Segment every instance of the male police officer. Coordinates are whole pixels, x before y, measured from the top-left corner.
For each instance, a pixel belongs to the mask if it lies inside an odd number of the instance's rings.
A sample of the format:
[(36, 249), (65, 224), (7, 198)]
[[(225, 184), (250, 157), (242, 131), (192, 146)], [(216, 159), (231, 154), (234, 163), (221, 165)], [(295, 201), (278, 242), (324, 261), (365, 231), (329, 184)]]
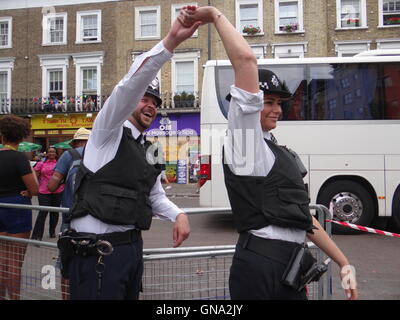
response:
[(150, 127), (156, 116), (157, 108), (161, 103), (158, 80), (152, 81), (163, 64), (171, 58), (173, 50), (183, 41), (191, 36), (200, 23), (183, 26), (181, 14), (174, 22), (167, 36), (150, 51), (139, 56), (123, 79), (119, 82), (97, 116), (84, 154), (83, 163), (76, 179), (76, 191), (74, 204), (71, 210), (71, 227), (73, 231), (70, 236), (74, 254), (69, 267), (71, 299), (138, 299), (143, 269), (141, 230), (149, 229), (153, 215), (174, 221), (173, 238), (173, 247), (179, 246), (188, 236), (190, 231), (187, 216), (167, 198), (160, 182), (160, 171), (146, 161), (142, 132)]

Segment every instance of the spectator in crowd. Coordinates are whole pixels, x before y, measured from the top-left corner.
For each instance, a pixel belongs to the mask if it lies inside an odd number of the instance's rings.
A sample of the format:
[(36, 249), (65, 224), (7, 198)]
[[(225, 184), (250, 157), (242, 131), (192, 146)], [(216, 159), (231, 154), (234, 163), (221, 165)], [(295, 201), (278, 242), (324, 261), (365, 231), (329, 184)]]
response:
[[(64, 190), (62, 194), (61, 206), (65, 208), (70, 208), (72, 204), (76, 173), (80, 165), (83, 151), (89, 137), (91, 131), (80, 127), (74, 135), (73, 139), (71, 142), (72, 149), (69, 149), (62, 154), (58, 161), (53, 174), (48, 184), (48, 190), (51, 192), (55, 192), (62, 184), (64, 181)], [(62, 276), (62, 290), (63, 300), (67, 300), (69, 296), (68, 290), (69, 280)], [(61, 231), (69, 227), (65, 225), (66, 216), (63, 212), (62, 218)], [(59, 265), (62, 262), (58, 261)], [(61, 269), (62, 265), (60, 265)]]
[[(6, 203), (31, 205), (31, 197), (37, 195), (39, 186), (35, 175), (25, 154), (17, 151), (19, 143), (30, 134), (30, 126), (29, 121), (13, 115), (9, 115), (0, 119), (0, 131), (4, 147), (0, 151), (0, 203)], [(26, 250), (26, 245), (17, 243), (0, 240), (0, 300), (5, 299), (8, 291), (8, 298), (12, 300), (19, 299), (20, 295), (21, 269)], [(32, 211), (29, 209), (20, 209), (4, 208), (0, 207), (0, 235), (11, 237), (28, 239), (32, 228)]]
[[(48, 183), (54, 172), (57, 162), (57, 155), (55, 147), (49, 147), (47, 151), (45, 160), (36, 164), (34, 170), (39, 180), (39, 196), (38, 194), (39, 205), (43, 206), (60, 207), (62, 194), (64, 187), (62, 183), (54, 192), (50, 192), (47, 187)], [(38, 213), (31, 238), (35, 240), (42, 240), (44, 232), (45, 224), (48, 211), (42, 210)], [(55, 230), (59, 219), (59, 212), (50, 212), (49, 234), (50, 238), (55, 238), (56, 234)]]

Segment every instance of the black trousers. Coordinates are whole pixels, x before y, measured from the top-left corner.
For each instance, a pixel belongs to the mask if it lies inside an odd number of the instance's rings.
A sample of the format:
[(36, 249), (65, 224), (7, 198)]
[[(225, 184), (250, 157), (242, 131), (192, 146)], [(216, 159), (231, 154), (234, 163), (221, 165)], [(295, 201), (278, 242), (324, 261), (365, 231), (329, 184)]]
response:
[[(39, 211), (34, 227), (31, 238), (34, 239), (42, 240), (44, 232), (45, 223), (48, 211)], [(39, 205), (44, 206), (60, 207), (62, 195), (62, 193), (54, 193), (50, 194), (38, 194)], [(58, 223), (60, 213), (56, 212), (50, 212), (49, 233), (50, 236), (55, 236), (56, 232), (56, 227)]]
[[(276, 260), (273, 254), (269, 257), (258, 254), (242, 246), (241, 244), (237, 244), (230, 271), (229, 284), (231, 299), (236, 300), (307, 300), (305, 289), (299, 292), (281, 283), (280, 281), (287, 265), (281, 262), (285, 260), (290, 261), (290, 254), (286, 257), (282, 256), (282, 251), (276, 250), (277, 258)], [(268, 245), (268, 239), (265, 244)]]
[(74, 256), (69, 267), (70, 291), (71, 300), (137, 300), (139, 297), (139, 292), (141, 288), (143, 269), (143, 242), (141, 238), (138, 240), (129, 244), (114, 246), (114, 250), (111, 255), (103, 257), (104, 271), (101, 275), (101, 280), (99, 283), (99, 275), (96, 271), (96, 265), (98, 262), (98, 256)]

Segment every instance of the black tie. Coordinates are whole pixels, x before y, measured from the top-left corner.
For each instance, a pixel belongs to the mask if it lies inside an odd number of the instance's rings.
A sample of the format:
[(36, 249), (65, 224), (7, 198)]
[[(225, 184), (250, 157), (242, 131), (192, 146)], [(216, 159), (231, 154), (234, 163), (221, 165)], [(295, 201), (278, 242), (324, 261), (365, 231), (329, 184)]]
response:
[(144, 134), (139, 134), (138, 138), (136, 140), (140, 145), (143, 149), (144, 147), (144, 143), (142, 143), (143, 135)]
[(270, 139), (273, 143), (278, 144), (277, 140), (271, 132), (270, 133)]

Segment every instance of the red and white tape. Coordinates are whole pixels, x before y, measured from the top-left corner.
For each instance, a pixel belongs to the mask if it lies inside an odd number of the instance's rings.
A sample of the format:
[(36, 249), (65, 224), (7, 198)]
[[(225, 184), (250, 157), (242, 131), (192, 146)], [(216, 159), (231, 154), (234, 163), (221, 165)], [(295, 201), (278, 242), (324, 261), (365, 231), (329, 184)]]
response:
[(366, 232), (368, 232), (383, 235), (400, 238), (400, 234), (394, 233), (389, 232), (371, 228), (348, 223), (339, 221), (331, 220), (326, 220), (327, 222), (331, 222), (354, 229)]

